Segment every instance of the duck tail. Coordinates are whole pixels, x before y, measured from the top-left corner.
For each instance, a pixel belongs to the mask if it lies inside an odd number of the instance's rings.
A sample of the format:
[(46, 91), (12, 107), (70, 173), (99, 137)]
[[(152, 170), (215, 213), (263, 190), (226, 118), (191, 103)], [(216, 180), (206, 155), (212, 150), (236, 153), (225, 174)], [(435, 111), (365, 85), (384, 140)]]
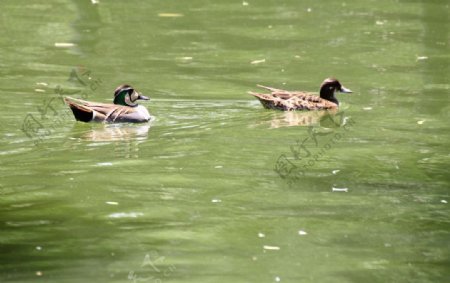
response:
[(268, 90), (272, 92), (278, 92), (283, 91), (283, 90), (271, 87), (260, 85), (258, 84), (257, 86), (264, 89)]
[(274, 99), (274, 97), (268, 94), (259, 93), (251, 92), (251, 91), (247, 93), (254, 96), (260, 100), (269, 101), (273, 101)]
[(88, 107), (75, 103), (76, 99), (73, 99), (69, 97), (65, 97), (67, 98), (64, 98), (65, 103), (69, 106), (74, 116), (77, 121), (88, 122), (92, 121), (94, 119), (95, 115), (94, 110), (88, 108)]
[(264, 108), (269, 109), (280, 109), (281, 106), (279, 104), (279, 99), (269, 94), (265, 94), (252, 92), (249, 92), (249, 94), (255, 96), (260, 102)]

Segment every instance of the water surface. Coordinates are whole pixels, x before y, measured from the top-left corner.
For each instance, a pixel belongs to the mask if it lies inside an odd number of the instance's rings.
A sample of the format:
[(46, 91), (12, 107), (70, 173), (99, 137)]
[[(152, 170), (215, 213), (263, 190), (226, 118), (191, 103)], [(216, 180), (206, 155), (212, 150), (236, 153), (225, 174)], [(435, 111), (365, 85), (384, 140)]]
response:
[[(1, 1), (0, 82), (3, 99), (0, 148), (0, 282), (424, 282), (447, 282), (449, 277), (449, 133), (449, 5), (444, 1), (269, 1), (99, 1), (8, 1)], [(147, 125), (108, 125), (76, 123), (60, 99), (65, 95), (103, 102), (111, 101), (113, 88), (126, 81), (153, 99), (146, 105), (156, 119)], [(246, 92), (257, 90), (256, 83), (282, 88), (316, 91), (323, 79), (334, 75), (355, 93), (340, 95), (340, 113), (321, 117), (310, 113), (286, 113), (266, 110)], [(292, 171), (274, 171), (281, 164), (288, 166)]]

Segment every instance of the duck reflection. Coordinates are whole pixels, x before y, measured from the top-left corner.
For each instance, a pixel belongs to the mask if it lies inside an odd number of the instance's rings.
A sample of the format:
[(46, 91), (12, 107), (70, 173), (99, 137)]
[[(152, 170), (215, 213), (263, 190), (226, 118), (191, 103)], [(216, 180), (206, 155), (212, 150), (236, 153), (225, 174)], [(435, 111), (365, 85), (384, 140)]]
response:
[(332, 110), (312, 111), (292, 111), (271, 113), (272, 115), (268, 116), (267, 119), (263, 119), (262, 123), (258, 124), (265, 124), (272, 128), (278, 128), (296, 126), (319, 126), (329, 128), (337, 128), (343, 125), (344, 119), (344, 112), (337, 109), (330, 109)]
[(111, 125), (106, 125), (102, 128), (96, 128), (84, 133), (81, 137), (82, 139), (96, 142), (119, 141), (135, 140), (137, 141), (144, 140), (148, 136), (148, 132), (150, 128), (150, 124), (140, 125), (118, 124), (109, 124)]
[(149, 130), (151, 125), (147, 123), (148, 124), (113, 124), (99, 125), (102, 127), (96, 127), (86, 131), (78, 132), (72, 136), (83, 141), (88, 141), (101, 144), (101, 143), (114, 144), (114, 152), (116, 157), (127, 158), (139, 158), (139, 145), (147, 139)]

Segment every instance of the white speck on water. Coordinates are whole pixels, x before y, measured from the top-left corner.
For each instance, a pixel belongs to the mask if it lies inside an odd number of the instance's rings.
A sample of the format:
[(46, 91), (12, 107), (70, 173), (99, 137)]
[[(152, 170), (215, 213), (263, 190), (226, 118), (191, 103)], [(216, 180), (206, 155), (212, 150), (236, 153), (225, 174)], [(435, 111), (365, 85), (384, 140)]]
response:
[(69, 180), (72, 181), (75, 179), (72, 177), (70, 177)]
[(417, 121), (417, 124), (421, 125), (424, 124), (425, 120), (421, 120)]
[(114, 165), (110, 162), (99, 162), (101, 163), (97, 163), (96, 166), (101, 166), (99, 167), (104, 166), (110, 166)]
[(46, 91), (43, 89), (36, 89), (33, 91), (41, 93), (45, 93)]
[(108, 201), (104, 203), (107, 203), (105, 204), (112, 205), (117, 205), (120, 203), (112, 201)]
[(218, 203), (223, 202), (219, 199), (212, 199), (211, 202), (214, 203)]
[(143, 216), (144, 214), (140, 212), (132, 212), (128, 213), (122, 212), (118, 212), (120, 213), (114, 213), (109, 215), (110, 218), (136, 218), (140, 216)]
[(374, 109), (371, 107), (365, 107), (362, 109), (368, 111)]
[(303, 230), (299, 230), (298, 233), (298, 234), (302, 236), (307, 235), (307, 232)]
[(94, 5), (99, 4), (99, 0), (91, 0), (91, 3)]
[(265, 234), (260, 232), (258, 234), (259, 239), (260, 238), (264, 238), (265, 236)]
[(44, 274), (40, 271), (36, 271), (36, 276), (41, 276)]
[(448, 202), (445, 200), (441, 200), (441, 203), (447, 204)]
[(282, 279), (278, 276), (276, 276), (275, 279), (276, 282), (280, 282), (281, 280)]
[(386, 21), (377, 20), (376, 23), (376, 25), (384, 25)]
[(40, 251), (41, 249), (42, 251), (42, 247), (40, 246), (36, 246), (36, 250)]
[(339, 188), (333, 187), (332, 190), (332, 192), (348, 192), (348, 188)]
[(308, 12), (312, 12), (312, 8), (307, 8), (307, 12), (310, 13)]
[(159, 13), (158, 16), (161, 17), (170, 17), (168, 18), (172, 17), (174, 18), (179, 17), (183, 17), (184, 15), (180, 13)]
[(248, 2), (244, 1), (242, 3), (243, 6), (247, 6), (250, 4)]
[(193, 57), (187, 56), (183, 57), (179, 57), (176, 59), (187, 61), (193, 60)]
[(220, 169), (224, 167), (222, 165), (218, 165), (213, 168), (218, 169)]
[(76, 44), (75, 43), (65, 42), (61, 42), (59, 43), (55, 43), (54, 46), (56, 47), (63, 48), (67, 48), (76, 46)]
[(263, 246), (264, 250), (280, 250), (280, 247), (276, 246), (273, 246), (265, 245)]
[(339, 170), (333, 170), (332, 173), (333, 174), (335, 175), (341, 171)]
[(426, 60), (429, 58), (426, 56), (417, 56), (416, 59), (417, 61)]
[(43, 86), (48, 86), (48, 83), (42, 82), (37, 82), (36, 85)]
[(273, 29), (271, 28), (274, 26), (270, 25), (268, 27), (269, 29)]
[(301, 57), (300, 55), (295, 55), (294, 57), (298, 59), (302, 58)]
[(266, 61), (266, 59), (259, 59), (261, 60), (257, 60), (251, 61), (251, 64), (256, 64), (265, 63)]

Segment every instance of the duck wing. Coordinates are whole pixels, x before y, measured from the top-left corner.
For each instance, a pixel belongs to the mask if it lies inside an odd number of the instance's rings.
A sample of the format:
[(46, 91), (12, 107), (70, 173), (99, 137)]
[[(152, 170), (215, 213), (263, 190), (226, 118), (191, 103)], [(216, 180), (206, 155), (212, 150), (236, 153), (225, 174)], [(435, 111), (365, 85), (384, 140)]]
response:
[(132, 108), (125, 106), (87, 101), (70, 97), (65, 97), (64, 99), (65, 103), (69, 106), (77, 120), (85, 122), (96, 121), (113, 122), (122, 115), (127, 114), (133, 110)]
[(316, 95), (310, 92), (294, 91), (289, 91), (265, 86), (259, 85), (257, 86), (268, 90), (272, 93), (268, 94), (251, 92), (248, 93), (259, 99), (263, 106), (268, 109), (275, 109), (287, 111), (296, 110), (309, 110), (332, 109), (337, 107), (336, 104), (327, 100), (323, 99)]

